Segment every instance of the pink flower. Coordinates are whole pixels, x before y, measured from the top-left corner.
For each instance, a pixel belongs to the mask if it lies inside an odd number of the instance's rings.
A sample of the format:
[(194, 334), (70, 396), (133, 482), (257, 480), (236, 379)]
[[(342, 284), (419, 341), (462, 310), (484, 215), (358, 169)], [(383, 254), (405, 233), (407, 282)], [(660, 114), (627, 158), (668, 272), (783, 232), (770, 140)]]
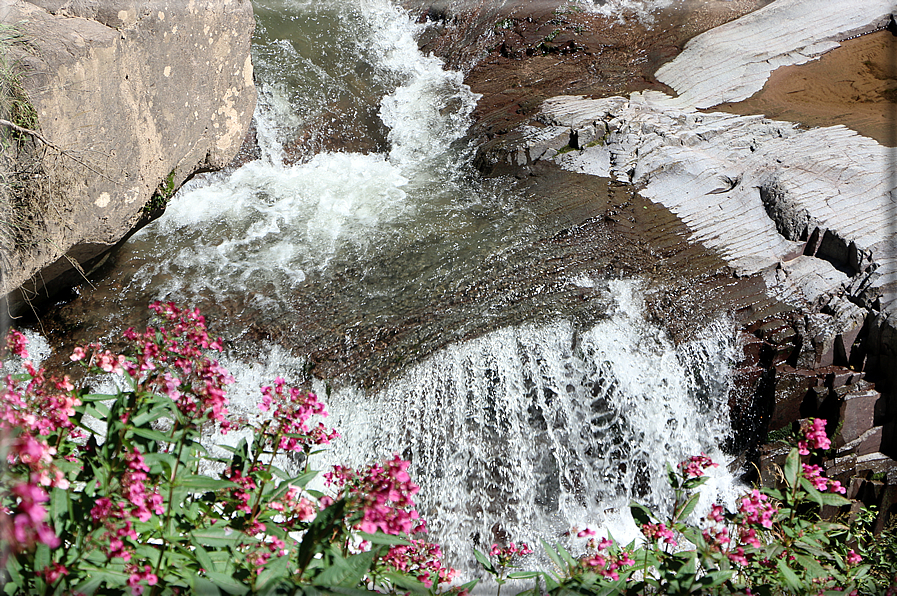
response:
[(643, 534), (649, 541), (662, 540), (667, 544), (674, 546), (678, 545), (677, 544), (674, 533), (662, 523), (655, 524), (644, 524), (640, 527)]
[(695, 478), (704, 476), (704, 470), (705, 470), (711, 467), (718, 467), (718, 464), (713, 462), (708, 456), (702, 452), (699, 456), (692, 456), (687, 460), (680, 462), (678, 466), (687, 478)]
[(847, 563), (850, 565), (854, 565), (862, 562), (863, 558), (852, 549), (849, 549), (847, 557)]
[(596, 531), (592, 529), (588, 528), (585, 528), (577, 533), (577, 537), (582, 538), (587, 537), (594, 536), (596, 535)]
[(772, 528), (774, 515), (778, 510), (778, 505), (768, 500), (767, 496), (754, 489), (750, 495), (742, 498), (739, 510), (747, 524), (758, 524), (765, 528)]
[(804, 423), (801, 428), (801, 433), (803, 438), (798, 441), (799, 454), (804, 455), (808, 455), (811, 449), (816, 450), (825, 450), (830, 448), (831, 442), (828, 438), (825, 432), (826, 421), (818, 418), (813, 418)]

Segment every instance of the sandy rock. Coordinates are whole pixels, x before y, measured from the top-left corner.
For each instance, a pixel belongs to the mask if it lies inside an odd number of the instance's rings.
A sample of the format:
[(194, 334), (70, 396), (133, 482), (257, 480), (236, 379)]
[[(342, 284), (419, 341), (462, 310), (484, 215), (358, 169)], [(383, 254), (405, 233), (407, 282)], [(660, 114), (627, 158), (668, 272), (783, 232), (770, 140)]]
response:
[(31, 205), (39, 203), (30, 240), (6, 258), (0, 296), (19, 286), (39, 271), (42, 284), (71, 268), (70, 261), (85, 262), (102, 253), (129, 233), (144, 213), (144, 207), (158, 188), (168, 194), (196, 171), (224, 167), (239, 149), (254, 111), (255, 94), (249, 50), (254, 21), (250, 0), (209, 0), (184, 2), (116, 0), (63, 1), (59, 0), (0, 0), (0, 21), (19, 27), (32, 49), (18, 56), (26, 69), (24, 88), (38, 115), (41, 133), (61, 151), (49, 150), (42, 155), (39, 179), (28, 180)]

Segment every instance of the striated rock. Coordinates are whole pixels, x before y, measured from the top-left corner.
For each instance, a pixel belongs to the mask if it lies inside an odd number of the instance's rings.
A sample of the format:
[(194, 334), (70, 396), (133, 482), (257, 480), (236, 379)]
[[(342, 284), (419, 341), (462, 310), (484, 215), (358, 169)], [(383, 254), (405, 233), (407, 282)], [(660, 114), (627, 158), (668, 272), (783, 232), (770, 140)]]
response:
[[(662, 94), (650, 92), (626, 99), (616, 98), (601, 100), (567, 97), (552, 98), (543, 104), (544, 121), (572, 128), (590, 115), (603, 117), (609, 131), (605, 144), (556, 156), (554, 160), (569, 171), (606, 175), (643, 185), (642, 195), (671, 209), (693, 230), (692, 240), (718, 250), (742, 275), (761, 273), (775, 296), (796, 306), (814, 304), (820, 296), (838, 294), (849, 288), (865, 292), (878, 290), (897, 274), (889, 223), (897, 213), (897, 204), (891, 195), (895, 165), (888, 160), (886, 148), (841, 126), (803, 131), (789, 123), (771, 121), (758, 116), (745, 117), (678, 109)], [(812, 256), (803, 254), (811, 232), (824, 227), (829, 240), (822, 241)], [(865, 271), (874, 268), (879, 277), (871, 281)], [(849, 208), (862, 203), (863, 210)]]
[(805, 0), (778, 0), (768, 6), (704, 33), (690, 40), (680, 55), (656, 71), (656, 78), (674, 89), (678, 95), (676, 102), (679, 106), (705, 108), (728, 102), (745, 100), (761, 89), (773, 70), (786, 65), (801, 64), (837, 47), (839, 41), (885, 27), (895, 6), (891, 0), (829, 0), (810, 17)]
[(37, 114), (41, 133), (53, 147), (31, 146), (38, 174), (14, 173), (23, 189), (14, 199), (23, 218), (30, 218), (29, 229), (19, 230), (15, 248), (5, 248), (0, 297), (41, 273), (27, 285), (27, 292), (36, 292), (63, 272), (97, 257), (127, 235), (156, 205), (144, 209), (157, 190), (161, 202), (196, 171), (223, 168), (239, 150), (254, 110), (255, 94), (249, 50), (254, 21), (250, 0), (191, 0), (187, 2), (115, 0), (66, 1), (62, 0), (0, 0), (0, 21), (22, 31), (30, 51), (19, 50), (18, 57), (24, 68), (23, 87)]

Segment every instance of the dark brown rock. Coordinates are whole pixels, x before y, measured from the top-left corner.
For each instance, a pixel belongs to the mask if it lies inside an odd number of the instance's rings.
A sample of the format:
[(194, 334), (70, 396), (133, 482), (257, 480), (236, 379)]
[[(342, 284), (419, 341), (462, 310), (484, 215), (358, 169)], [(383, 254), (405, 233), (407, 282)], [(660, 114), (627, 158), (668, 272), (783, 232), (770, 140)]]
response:
[(867, 430), (872, 429), (876, 403), (882, 395), (878, 392), (872, 389), (847, 392), (841, 404), (839, 414), (840, 430), (835, 438), (836, 443), (847, 444), (860, 438)]

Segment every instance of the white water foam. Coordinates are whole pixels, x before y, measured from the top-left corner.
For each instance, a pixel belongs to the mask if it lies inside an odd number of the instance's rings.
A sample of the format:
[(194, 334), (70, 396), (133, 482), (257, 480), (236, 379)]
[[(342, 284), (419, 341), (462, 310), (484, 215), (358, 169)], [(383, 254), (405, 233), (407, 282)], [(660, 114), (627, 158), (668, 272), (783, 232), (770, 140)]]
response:
[(670, 6), (674, 0), (578, 0), (577, 4), (589, 11), (609, 17), (616, 17), (621, 20), (627, 15), (634, 14), (643, 22), (651, 25), (654, 21), (653, 13), (658, 10)]
[[(157, 294), (189, 297), (190, 293), (219, 296), (226, 292), (247, 292), (259, 288), (267, 299), (277, 299), (315, 272), (326, 268), (334, 256), (347, 249), (362, 255), (375, 250), (389, 230), (387, 225), (414, 212), (416, 206), (405, 190), (410, 176), (428, 178), (437, 186), (445, 184), (446, 168), (427, 164), (444, 153), (465, 133), (476, 99), (458, 73), (442, 70), (441, 62), (418, 51), (415, 36), (419, 30), (404, 12), (385, 1), (363, 1), (349, 8), (363, 13), (363, 25), (357, 33), (375, 59), (379, 80), (393, 91), (382, 99), (382, 118), (390, 128), (390, 154), (322, 153), (303, 163), (285, 166), (278, 130), (296, 126), (287, 91), (275, 81), (262, 82), (263, 91), (256, 116), (258, 135), (263, 157), (233, 172), (186, 185), (172, 200), (163, 218), (137, 235), (156, 264), (148, 264), (134, 279), (139, 286), (161, 281)], [(283, 51), (295, 51), (288, 43)]]

